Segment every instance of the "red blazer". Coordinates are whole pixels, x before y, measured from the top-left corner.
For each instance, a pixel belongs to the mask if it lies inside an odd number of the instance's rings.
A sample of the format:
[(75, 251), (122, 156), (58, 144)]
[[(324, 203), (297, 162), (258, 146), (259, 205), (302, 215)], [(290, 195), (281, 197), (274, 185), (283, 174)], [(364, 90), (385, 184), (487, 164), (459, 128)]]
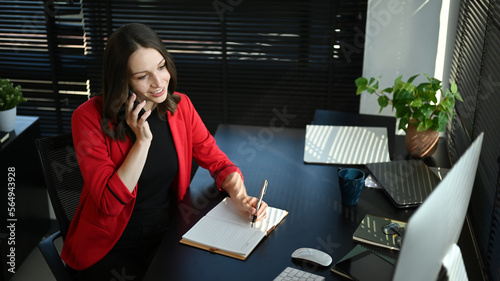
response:
[[(133, 210), (137, 191), (137, 186), (131, 194), (116, 173), (117, 168), (121, 165), (132, 145), (131, 140), (117, 141), (104, 134), (100, 126), (102, 107), (102, 97), (94, 97), (81, 105), (74, 112), (72, 118), (72, 132), (78, 163), (84, 179), (84, 184), (79, 204), (64, 241), (61, 258), (71, 267), (77, 270), (86, 269), (104, 257), (116, 243), (128, 223)], [(219, 189), (225, 177), (234, 172), (242, 173), (217, 146), (214, 139), (207, 129), (187, 96), (176, 92), (182, 98), (174, 115), (168, 113), (168, 119), (179, 161), (179, 170), (174, 183), (178, 189), (178, 201), (182, 200), (190, 184), (191, 166), (193, 157), (200, 166), (209, 170)]]

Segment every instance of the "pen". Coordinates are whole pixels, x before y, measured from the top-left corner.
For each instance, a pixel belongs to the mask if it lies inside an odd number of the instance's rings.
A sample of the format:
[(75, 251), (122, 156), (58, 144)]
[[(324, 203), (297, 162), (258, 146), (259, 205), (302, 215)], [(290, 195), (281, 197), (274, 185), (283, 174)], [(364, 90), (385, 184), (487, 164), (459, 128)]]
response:
[(263, 199), (264, 194), (266, 193), (268, 182), (267, 180), (264, 180), (260, 191), (259, 198), (256, 208), (256, 211), (255, 215), (254, 215), (251, 223), (251, 227), (253, 227), (254, 224), (257, 217), (257, 213), (259, 209)]

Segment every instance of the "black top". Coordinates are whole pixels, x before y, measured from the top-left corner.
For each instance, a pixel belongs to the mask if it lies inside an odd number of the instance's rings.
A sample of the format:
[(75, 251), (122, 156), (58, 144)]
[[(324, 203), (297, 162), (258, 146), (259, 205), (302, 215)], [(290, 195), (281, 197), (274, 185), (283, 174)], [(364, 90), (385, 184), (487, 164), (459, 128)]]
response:
[(137, 196), (135, 205), (131, 220), (137, 219), (141, 221), (145, 217), (163, 210), (168, 211), (173, 203), (175, 204), (176, 197), (175, 191), (171, 186), (177, 174), (179, 168), (177, 155), (168, 121), (162, 121), (159, 117), (155, 109), (148, 118), (148, 121), (153, 137), (151, 145), (149, 149), (147, 159), (138, 182)]

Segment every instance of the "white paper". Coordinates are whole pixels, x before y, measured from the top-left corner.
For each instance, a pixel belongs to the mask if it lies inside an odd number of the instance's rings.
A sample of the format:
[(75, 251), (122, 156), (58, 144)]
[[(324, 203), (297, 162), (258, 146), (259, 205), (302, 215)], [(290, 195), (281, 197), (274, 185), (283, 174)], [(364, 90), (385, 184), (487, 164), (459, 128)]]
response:
[(254, 247), (264, 237), (266, 233), (251, 227), (219, 220), (213, 217), (205, 216), (183, 236), (183, 238), (216, 249), (230, 252), (242, 255), (246, 255), (250, 253)]
[(287, 213), (286, 211), (271, 207), (267, 207), (267, 219), (255, 223), (254, 227), (251, 227), (251, 218), (238, 210), (229, 198), (226, 198), (210, 211), (191, 228), (182, 238), (208, 247), (247, 256), (273, 226), (279, 223)]

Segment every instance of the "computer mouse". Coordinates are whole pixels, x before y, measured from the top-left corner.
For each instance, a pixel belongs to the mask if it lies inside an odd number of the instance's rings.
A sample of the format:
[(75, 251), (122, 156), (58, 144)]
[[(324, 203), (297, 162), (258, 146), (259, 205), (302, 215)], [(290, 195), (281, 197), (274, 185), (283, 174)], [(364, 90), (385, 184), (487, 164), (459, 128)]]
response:
[(310, 248), (299, 248), (292, 253), (291, 257), (297, 259), (303, 260), (316, 264), (323, 266), (327, 266), (331, 264), (332, 260), (332, 258), (326, 253), (316, 249)]

